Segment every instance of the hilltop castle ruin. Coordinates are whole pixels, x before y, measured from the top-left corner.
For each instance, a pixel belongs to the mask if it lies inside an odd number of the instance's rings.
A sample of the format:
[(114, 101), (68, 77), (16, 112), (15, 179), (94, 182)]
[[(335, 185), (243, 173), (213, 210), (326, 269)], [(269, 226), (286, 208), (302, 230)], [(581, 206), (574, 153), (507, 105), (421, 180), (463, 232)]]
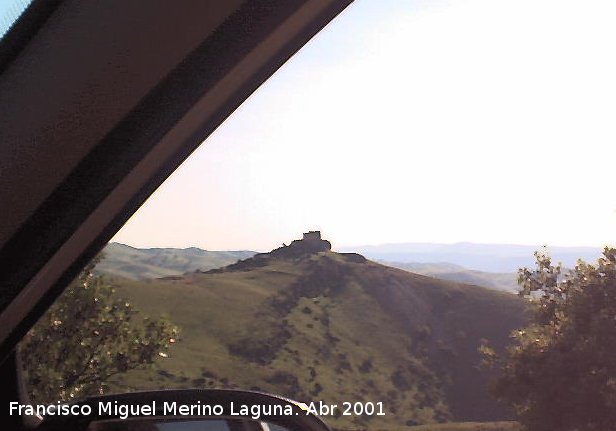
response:
[(310, 231), (303, 234), (302, 240), (293, 240), (290, 244), (271, 251), (269, 255), (277, 257), (299, 257), (308, 254), (312, 254), (331, 250), (331, 243), (328, 241), (321, 238), (321, 231)]

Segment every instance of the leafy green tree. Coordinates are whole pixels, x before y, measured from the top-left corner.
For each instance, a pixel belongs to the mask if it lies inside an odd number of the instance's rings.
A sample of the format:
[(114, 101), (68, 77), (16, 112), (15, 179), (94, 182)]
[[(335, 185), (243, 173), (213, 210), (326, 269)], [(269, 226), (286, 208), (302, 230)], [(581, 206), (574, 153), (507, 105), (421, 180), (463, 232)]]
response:
[(32, 329), (20, 346), (20, 354), (23, 361), (29, 391), (34, 402), (47, 402), (64, 401), (104, 393), (109, 378), (129, 370), (150, 365), (159, 357), (167, 357), (168, 348), (178, 339), (178, 329), (164, 318), (154, 319), (142, 315), (127, 301), (117, 296), (112, 286), (102, 277), (92, 273), (95, 262), (85, 269), (80, 275), (62, 294)]
[(502, 358), (498, 358), (491, 349), (484, 346), (482, 350), (488, 359), (500, 367), (501, 375), (492, 388), (496, 396), (512, 405), (524, 427), (532, 431), (582, 431), (614, 429), (616, 422), (616, 249), (606, 248), (595, 266), (579, 261), (573, 270), (567, 271), (560, 265), (554, 265), (546, 254), (536, 252), (536, 267), (533, 271), (526, 268), (519, 270), (520, 295), (528, 299), (531, 305), (532, 319), (529, 325), (513, 333), (513, 343)]

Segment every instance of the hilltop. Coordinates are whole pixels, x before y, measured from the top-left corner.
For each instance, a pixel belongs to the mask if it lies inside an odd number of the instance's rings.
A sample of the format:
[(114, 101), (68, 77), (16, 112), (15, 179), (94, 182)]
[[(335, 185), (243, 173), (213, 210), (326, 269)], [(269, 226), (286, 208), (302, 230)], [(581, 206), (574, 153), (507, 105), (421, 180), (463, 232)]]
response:
[[(95, 272), (116, 278), (126, 278), (136, 280), (177, 276), (188, 272), (203, 271), (221, 268), (258, 254), (254, 251), (245, 250), (231, 251), (218, 251), (204, 250), (196, 247), (184, 248), (138, 248), (119, 243), (109, 243), (103, 251), (104, 258), (97, 266)], [(456, 281), (511, 292), (517, 292), (517, 273), (494, 273), (470, 270), (458, 265), (447, 263), (390, 262), (381, 260), (376, 260), (380, 263), (420, 274), (442, 279)], [(330, 250), (331, 246), (326, 242), (319, 246)], [(292, 249), (283, 248), (283, 254)], [(299, 242), (295, 240), (289, 246)]]
[(334, 427), (390, 429), (439, 421), (480, 421), (509, 419), (510, 415), (487, 394), (486, 384), (491, 372), (479, 368), (480, 358), (476, 350), (482, 339), (489, 339), (498, 351), (506, 344), (510, 331), (524, 324), (524, 303), (516, 296), (473, 286), (430, 278), (372, 262), (357, 254), (332, 253), (330, 244), (314, 234), (268, 253), (262, 253), (220, 269), (193, 272), (163, 279), (118, 281), (118, 291), (150, 315), (166, 314), (182, 328), (182, 338), (171, 350), (170, 357), (159, 361), (155, 370), (134, 371), (114, 382), (116, 388), (207, 387), (242, 387), (277, 393), (306, 402), (317, 400), (340, 404), (344, 401), (383, 401), (388, 415), (383, 417), (355, 417), (328, 418)]
[[(532, 246), (472, 244), (468, 243), (454, 244), (430, 244), (410, 243), (360, 247), (354, 248), (346, 247), (341, 249), (350, 252), (360, 251), (364, 255), (380, 263), (431, 277), (465, 283), (513, 293), (518, 292), (517, 277), (517, 268), (524, 266), (534, 266), (533, 251), (537, 248)], [(109, 243), (103, 251), (105, 258), (97, 267), (97, 272), (105, 275), (136, 280), (180, 275), (198, 270), (206, 271), (223, 267), (253, 256), (259, 253), (250, 250), (220, 251), (204, 250), (196, 247), (184, 248), (137, 248), (118, 243)], [(571, 248), (558, 247), (549, 249), (556, 261), (560, 261), (570, 266), (579, 257), (593, 262), (600, 253), (599, 249), (584, 247)], [(494, 272), (496, 268), (501, 268), (500, 272)]]

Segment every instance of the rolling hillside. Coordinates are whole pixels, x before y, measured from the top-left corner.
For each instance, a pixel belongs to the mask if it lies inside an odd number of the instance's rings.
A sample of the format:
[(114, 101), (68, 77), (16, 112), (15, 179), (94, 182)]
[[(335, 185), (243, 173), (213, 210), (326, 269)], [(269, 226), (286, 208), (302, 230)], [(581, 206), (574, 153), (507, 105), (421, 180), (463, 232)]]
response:
[(479, 368), (478, 346), (481, 339), (489, 339), (497, 349), (503, 347), (511, 330), (524, 324), (524, 304), (515, 296), (478, 287), (434, 279), (371, 262), (356, 254), (340, 254), (329, 251), (329, 243), (313, 247), (296, 240), (292, 245), (250, 258), (220, 269), (153, 280), (117, 280), (119, 293), (151, 315), (165, 314), (182, 329), (182, 338), (172, 349), (168, 358), (161, 358), (154, 370), (133, 371), (113, 382), (116, 390), (182, 387), (242, 387), (283, 394), (301, 401), (321, 400), (341, 405), (343, 401), (383, 401), (387, 415), (380, 417), (353, 417), (327, 418), (334, 427), (350, 429), (396, 429), (433, 422), (506, 420), (511, 417), (487, 394), (486, 386), (490, 372)]
[[(257, 252), (251, 251), (210, 251), (193, 247), (184, 249), (174, 248), (157, 248), (141, 249), (118, 243), (109, 243), (103, 251), (105, 258), (96, 268), (97, 272), (108, 276), (126, 278), (137, 280), (178, 275), (199, 270), (204, 271), (222, 267), (253, 256)], [(423, 275), (511, 292), (517, 292), (516, 273), (494, 273), (470, 270), (458, 265), (447, 263), (427, 263), (378, 261), (380, 263)]]
[(162, 277), (181, 274), (191, 271), (200, 270), (205, 270), (222, 267), (252, 256), (256, 253), (249, 251), (209, 251), (193, 247), (184, 249), (172, 248), (157, 248), (141, 249), (118, 243), (109, 243), (103, 251), (104, 258), (96, 267), (97, 272), (112, 276), (138, 280), (141, 279)]
[(379, 261), (379, 263), (397, 268), (403, 269), (407, 271), (440, 279), (453, 281), (480, 286), (512, 293), (516, 293), (520, 290), (517, 281), (517, 272), (504, 273), (470, 270), (462, 266), (448, 263), (429, 263), (407, 262), (397, 262)]

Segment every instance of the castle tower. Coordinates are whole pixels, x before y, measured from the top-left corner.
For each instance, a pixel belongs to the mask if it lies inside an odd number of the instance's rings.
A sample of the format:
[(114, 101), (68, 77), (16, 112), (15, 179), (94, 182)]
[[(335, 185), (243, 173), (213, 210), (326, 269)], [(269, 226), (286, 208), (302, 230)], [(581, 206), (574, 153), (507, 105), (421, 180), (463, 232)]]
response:
[(320, 231), (310, 231), (306, 233), (303, 233), (303, 240), (306, 241), (321, 241), (321, 235)]

